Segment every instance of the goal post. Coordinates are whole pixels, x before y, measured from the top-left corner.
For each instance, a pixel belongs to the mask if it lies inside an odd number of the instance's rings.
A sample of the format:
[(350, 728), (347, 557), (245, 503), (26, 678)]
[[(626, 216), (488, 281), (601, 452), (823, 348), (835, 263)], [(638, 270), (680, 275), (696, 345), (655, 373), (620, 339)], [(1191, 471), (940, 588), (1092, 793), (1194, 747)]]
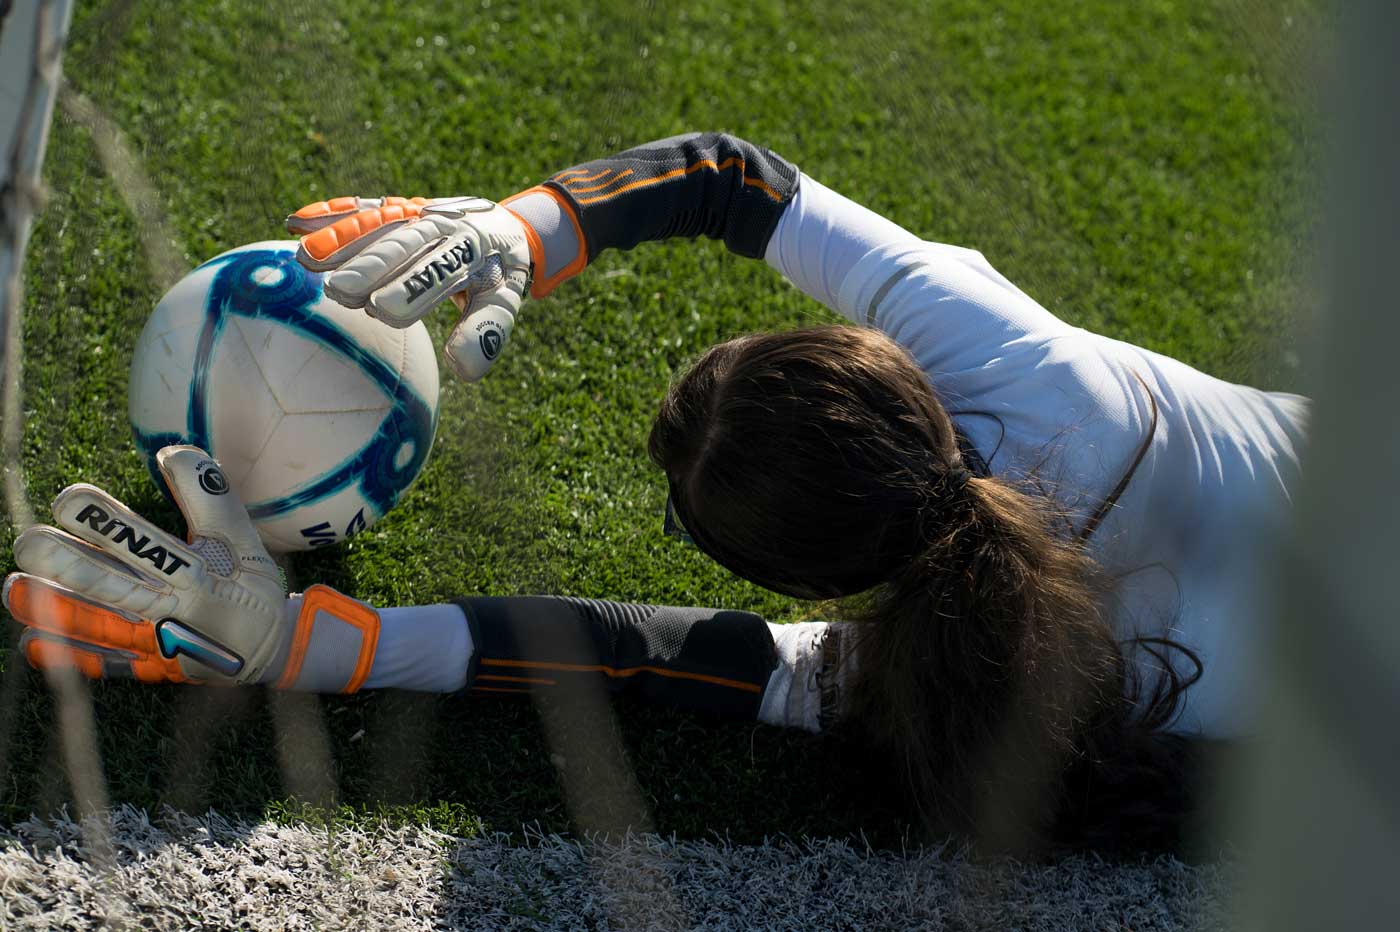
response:
[(1277, 566), (1271, 686), (1265, 734), (1234, 801), (1245, 831), (1249, 859), (1239, 927), (1248, 930), (1359, 929), (1394, 928), (1400, 909), (1400, 886), (1394, 881), (1400, 856), (1400, 742), (1395, 721), (1400, 708), (1400, 627), (1397, 623), (1395, 571), (1400, 562), (1400, 498), (1394, 493), (1400, 441), (1395, 425), (1400, 396), (1392, 355), (1400, 334), (1392, 269), (1400, 240), (1399, 130), (1394, 115), (1400, 100), (1400, 11), (1391, 0), (1362, 0), (1339, 11), (1339, 39), (1330, 93), (1327, 234), (1322, 252), (1324, 299), (1316, 336), (1308, 342), (1316, 375), (1314, 415), (1295, 523)]
[(0, 338), (3, 342), (3, 383), (0, 387), (0, 424), (0, 458), (6, 507), (12, 524), (32, 524), (32, 514), (25, 497), (19, 454), (22, 435), (22, 265), (34, 215), (43, 201), (40, 173), (55, 100), (58, 93), (62, 52), (72, 14), (71, 0), (0, 0)]

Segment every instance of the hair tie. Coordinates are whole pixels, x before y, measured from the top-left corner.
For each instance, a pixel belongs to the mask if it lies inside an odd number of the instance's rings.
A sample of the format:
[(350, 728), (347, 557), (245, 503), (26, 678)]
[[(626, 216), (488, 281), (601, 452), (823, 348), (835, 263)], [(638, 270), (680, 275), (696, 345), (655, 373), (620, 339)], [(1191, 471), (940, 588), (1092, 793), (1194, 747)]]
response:
[(960, 464), (955, 467), (951, 467), (944, 472), (944, 481), (952, 493), (956, 494), (961, 493), (969, 481), (974, 477), (974, 473), (965, 466)]

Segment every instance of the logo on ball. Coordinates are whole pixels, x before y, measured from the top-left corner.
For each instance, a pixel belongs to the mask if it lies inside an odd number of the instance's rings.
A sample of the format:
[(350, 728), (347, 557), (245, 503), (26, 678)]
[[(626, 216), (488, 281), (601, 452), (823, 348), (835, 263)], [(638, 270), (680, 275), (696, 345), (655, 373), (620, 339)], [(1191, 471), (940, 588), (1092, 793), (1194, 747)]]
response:
[(502, 345), (502, 337), (500, 332), (493, 327), (484, 331), (479, 338), (482, 353), (488, 361), (495, 359), (499, 353)]
[(211, 463), (200, 471), (198, 475), (198, 483), (204, 491), (212, 495), (223, 495), (229, 491), (229, 485), (227, 479), (219, 468)]

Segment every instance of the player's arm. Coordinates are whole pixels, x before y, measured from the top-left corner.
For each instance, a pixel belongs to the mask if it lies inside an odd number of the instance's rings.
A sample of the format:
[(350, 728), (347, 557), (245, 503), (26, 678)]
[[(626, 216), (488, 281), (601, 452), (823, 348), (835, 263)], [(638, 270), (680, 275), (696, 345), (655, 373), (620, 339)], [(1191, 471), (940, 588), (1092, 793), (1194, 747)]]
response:
[(306, 205), (287, 218), (288, 229), (302, 237), (298, 259), (311, 270), (324, 273), (327, 295), (396, 327), (407, 327), (450, 297), (463, 313), (443, 349), (448, 363), (459, 376), (474, 381), (489, 371), (512, 329), (524, 299), (541, 296), (580, 272), (602, 251), (675, 236), (718, 237), (741, 256), (761, 257), (779, 217), (797, 189), (796, 166), (762, 148), (727, 134), (703, 133), (657, 141), (557, 173), (545, 182), (497, 204), (481, 198), (341, 197)]
[(564, 697), (581, 689), (631, 694), (642, 699), (728, 717), (819, 731), (840, 713), (840, 688), (851, 665), (854, 644), (847, 625), (820, 623), (775, 625), (750, 612), (701, 608), (680, 608), (541, 595), (537, 597), (477, 597), (458, 600), (471, 630), (472, 648), (468, 686), (475, 693), (554, 694)]
[(539, 297), (579, 273), (605, 249), (630, 249), (642, 242), (701, 236), (722, 240), (732, 252), (750, 258), (761, 258), (780, 217), (798, 189), (799, 172), (795, 165), (775, 153), (727, 133), (692, 133), (652, 142), (560, 171), (541, 184), (502, 201), (535, 231), (538, 247), (532, 296)]
[(694, 133), (653, 142), (559, 172), (546, 181), (502, 202), (534, 230), (534, 295), (539, 296), (579, 273), (606, 248), (629, 249), (643, 242), (701, 235), (721, 240), (737, 255), (764, 259), (800, 289), (856, 324), (881, 329), (906, 347), (929, 371), (978, 365), (1003, 353), (1006, 344), (1037, 332), (1050, 334), (1066, 327), (1008, 281), (975, 250), (925, 241), (892, 221), (808, 177), (780, 155), (726, 133)]
[(169, 534), (92, 485), (70, 485), (53, 501), (54, 526), (31, 526), (15, 540), (18, 571), (4, 580), (3, 605), (23, 627), (20, 650), (35, 668), (70, 667), (91, 678), (127, 677), (153, 683), (259, 684), (306, 691), (351, 693), (363, 688), (398, 688), (438, 692), (518, 693), (586, 689), (629, 692), (650, 700), (729, 716), (814, 729), (837, 711), (843, 625), (770, 625), (753, 613), (710, 609), (672, 608), (554, 597), (471, 597), (454, 603), (379, 609), (320, 585), (288, 597), (280, 572), (259, 540), (247, 513), (211, 458), (196, 447), (176, 446), (159, 451), (156, 466), (189, 525), (186, 539)]
[(976, 250), (924, 240), (866, 207), (805, 176), (791, 205), (787, 208), (767, 244), (765, 260), (803, 291), (854, 323), (881, 330), (903, 346), (935, 381), (943, 373), (971, 370), (1073, 330), (1015, 286)]
[(525, 297), (546, 295), (610, 248), (629, 249), (643, 242), (701, 235), (722, 240), (735, 254), (764, 259), (802, 290), (856, 324), (879, 328), (901, 343), (930, 373), (974, 368), (1003, 354), (1008, 345), (1052, 336), (1070, 329), (1013, 285), (974, 250), (930, 242), (801, 173), (793, 163), (760, 146), (725, 133), (693, 133), (652, 142), (564, 170), (498, 204), (478, 198), (340, 198), (308, 205), (288, 219), (289, 229), (303, 235), (301, 258), (310, 268), (327, 272), (326, 293), (396, 326), (408, 326), (449, 295), (465, 310), (445, 349), (449, 362), (462, 377), (477, 379), (491, 366)]

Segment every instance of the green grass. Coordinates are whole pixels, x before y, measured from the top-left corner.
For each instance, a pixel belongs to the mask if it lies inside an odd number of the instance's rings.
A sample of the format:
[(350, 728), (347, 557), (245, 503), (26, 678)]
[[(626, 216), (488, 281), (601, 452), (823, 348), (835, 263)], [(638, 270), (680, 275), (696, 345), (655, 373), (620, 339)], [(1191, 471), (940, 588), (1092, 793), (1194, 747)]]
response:
[[(564, 167), (646, 139), (697, 128), (727, 130), (776, 149), (815, 177), (927, 237), (976, 247), (1021, 287), (1066, 319), (1182, 358), (1215, 374), (1274, 387), (1299, 387), (1290, 331), (1304, 301), (1315, 139), (1308, 77), (1323, 19), (1306, 2), (1151, 1), (727, 4), (425, 3), (386, 17), (383, 3), (136, 2), (81, 8), (65, 64), (66, 79), (121, 126), (155, 186), (176, 247), (192, 264), (239, 243), (280, 236), (280, 218), (306, 201), (343, 193), (508, 194)], [(814, 611), (743, 583), (660, 533), (664, 483), (643, 455), (649, 419), (673, 372), (711, 343), (742, 332), (833, 319), (762, 264), (733, 257), (713, 242), (679, 242), (603, 256), (587, 274), (528, 307), (504, 360), (480, 387), (445, 384), (438, 445), (417, 487), (390, 517), (337, 552), (296, 560), (300, 582), (324, 581), (380, 605), (435, 601), (462, 594), (539, 592), (748, 608), (784, 620)], [(384, 812), (454, 830), (569, 827), (568, 805), (539, 716), (529, 704), (392, 694), (326, 699), (112, 684), (93, 687), (104, 776), (113, 801), (282, 817), (324, 817), (331, 802), (344, 814)], [(174, 524), (131, 446), (125, 416), (126, 360), (158, 292), (146, 267), (136, 220), (99, 164), (89, 131), (59, 114), (45, 171), (52, 197), (36, 228), (28, 262), (25, 469), (37, 511), (68, 481), (90, 481)], [(832, 778), (820, 747), (800, 736), (622, 704), (613, 723), (656, 828), (685, 835), (867, 832), (895, 838), (903, 828), (850, 781)], [(54, 708), (41, 680), (9, 652), (0, 697), (0, 821), (68, 801)], [(565, 764), (584, 784), (607, 763), (585, 757)], [(9, 570), (9, 530), (0, 532), (0, 569)]]

